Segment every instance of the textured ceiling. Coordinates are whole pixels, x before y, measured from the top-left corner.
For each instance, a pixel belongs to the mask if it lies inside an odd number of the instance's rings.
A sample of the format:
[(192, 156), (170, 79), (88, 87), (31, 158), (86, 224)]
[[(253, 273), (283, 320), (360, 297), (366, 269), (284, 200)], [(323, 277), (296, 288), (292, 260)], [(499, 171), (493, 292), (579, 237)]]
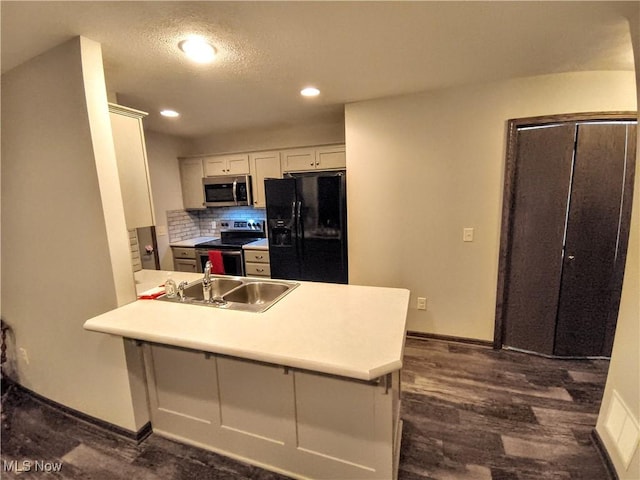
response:
[[(13, 2), (1, 1), (1, 64), (3, 73), (25, 61), (79, 34), (101, 43), (108, 91), (116, 93), (121, 104), (149, 112), (146, 127), (156, 131), (191, 137), (247, 128), (284, 126), (304, 122), (333, 122), (342, 119), (344, 103), (497, 79), (579, 70), (634, 70), (628, 26), (623, 14), (639, 14), (640, 2), (306, 2), (82, 2)], [(188, 63), (176, 46), (187, 34), (200, 34), (208, 37), (220, 53), (214, 63), (206, 66)], [(301, 98), (297, 92), (309, 83), (320, 87), (323, 95), (314, 99)], [(177, 119), (165, 119), (156, 113), (162, 108), (172, 108), (183, 114)]]

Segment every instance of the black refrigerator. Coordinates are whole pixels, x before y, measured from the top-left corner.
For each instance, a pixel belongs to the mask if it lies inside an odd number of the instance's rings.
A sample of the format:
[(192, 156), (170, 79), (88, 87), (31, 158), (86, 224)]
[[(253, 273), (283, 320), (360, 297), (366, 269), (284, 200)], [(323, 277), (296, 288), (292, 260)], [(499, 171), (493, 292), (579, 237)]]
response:
[(347, 284), (348, 280), (346, 207), (346, 171), (340, 171), (292, 174), (284, 179), (265, 179), (267, 228), (268, 230), (271, 277), (276, 279), (304, 280)]

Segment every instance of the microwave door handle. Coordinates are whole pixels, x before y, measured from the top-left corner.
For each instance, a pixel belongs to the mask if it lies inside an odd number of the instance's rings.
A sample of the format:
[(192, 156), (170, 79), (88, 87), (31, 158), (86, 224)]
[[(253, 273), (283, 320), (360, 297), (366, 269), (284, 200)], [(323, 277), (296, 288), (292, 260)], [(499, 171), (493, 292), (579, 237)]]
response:
[(236, 205), (238, 204), (238, 196), (236, 193), (236, 191), (238, 187), (238, 180), (234, 178), (233, 181), (233, 200)]
[(237, 192), (237, 179), (234, 179), (233, 184), (233, 198), (236, 205), (238, 205)]

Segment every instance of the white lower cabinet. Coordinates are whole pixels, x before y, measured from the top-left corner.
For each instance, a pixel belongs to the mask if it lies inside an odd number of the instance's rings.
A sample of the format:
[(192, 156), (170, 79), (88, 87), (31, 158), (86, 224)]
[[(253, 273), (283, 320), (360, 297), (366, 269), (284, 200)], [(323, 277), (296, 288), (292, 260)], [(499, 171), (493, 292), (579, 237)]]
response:
[(197, 263), (196, 259), (195, 248), (189, 247), (172, 247), (174, 269), (175, 271), (197, 273)]
[(146, 343), (144, 349), (153, 430), (157, 434), (209, 449), (213, 451), (298, 478), (336, 479), (397, 479), (401, 426), (399, 418), (400, 402), (400, 383), (399, 372), (387, 375), (375, 382), (364, 382), (235, 358)]
[(218, 422), (219, 413), (214, 400), (217, 396), (215, 362), (200, 352), (154, 345), (145, 345), (144, 354), (153, 429), (157, 433), (179, 438), (188, 438), (197, 443), (208, 444), (213, 429)]
[(270, 259), (268, 250), (260, 249), (261, 250), (247, 248), (244, 250), (245, 264), (245, 271), (247, 276), (254, 277), (259, 277), (270, 278), (271, 273), (270, 268)]

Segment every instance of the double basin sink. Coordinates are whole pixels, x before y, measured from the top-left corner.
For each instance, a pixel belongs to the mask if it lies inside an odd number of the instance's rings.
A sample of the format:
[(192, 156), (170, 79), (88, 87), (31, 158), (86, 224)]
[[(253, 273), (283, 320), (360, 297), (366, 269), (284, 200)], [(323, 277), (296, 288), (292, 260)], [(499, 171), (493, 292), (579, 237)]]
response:
[(157, 300), (179, 303), (191, 304), (233, 310), (260, 313), (265, 311), (300, 284), (295, 282), (285, 281), (275, 281), (255, 280), (247, 278), (211, 275), (211, 291), (210, 300), (205, 300), (202, 279), (190, 283), (184, 288), (182, 297), (178, 295), (172, 298), (162, 295)]

